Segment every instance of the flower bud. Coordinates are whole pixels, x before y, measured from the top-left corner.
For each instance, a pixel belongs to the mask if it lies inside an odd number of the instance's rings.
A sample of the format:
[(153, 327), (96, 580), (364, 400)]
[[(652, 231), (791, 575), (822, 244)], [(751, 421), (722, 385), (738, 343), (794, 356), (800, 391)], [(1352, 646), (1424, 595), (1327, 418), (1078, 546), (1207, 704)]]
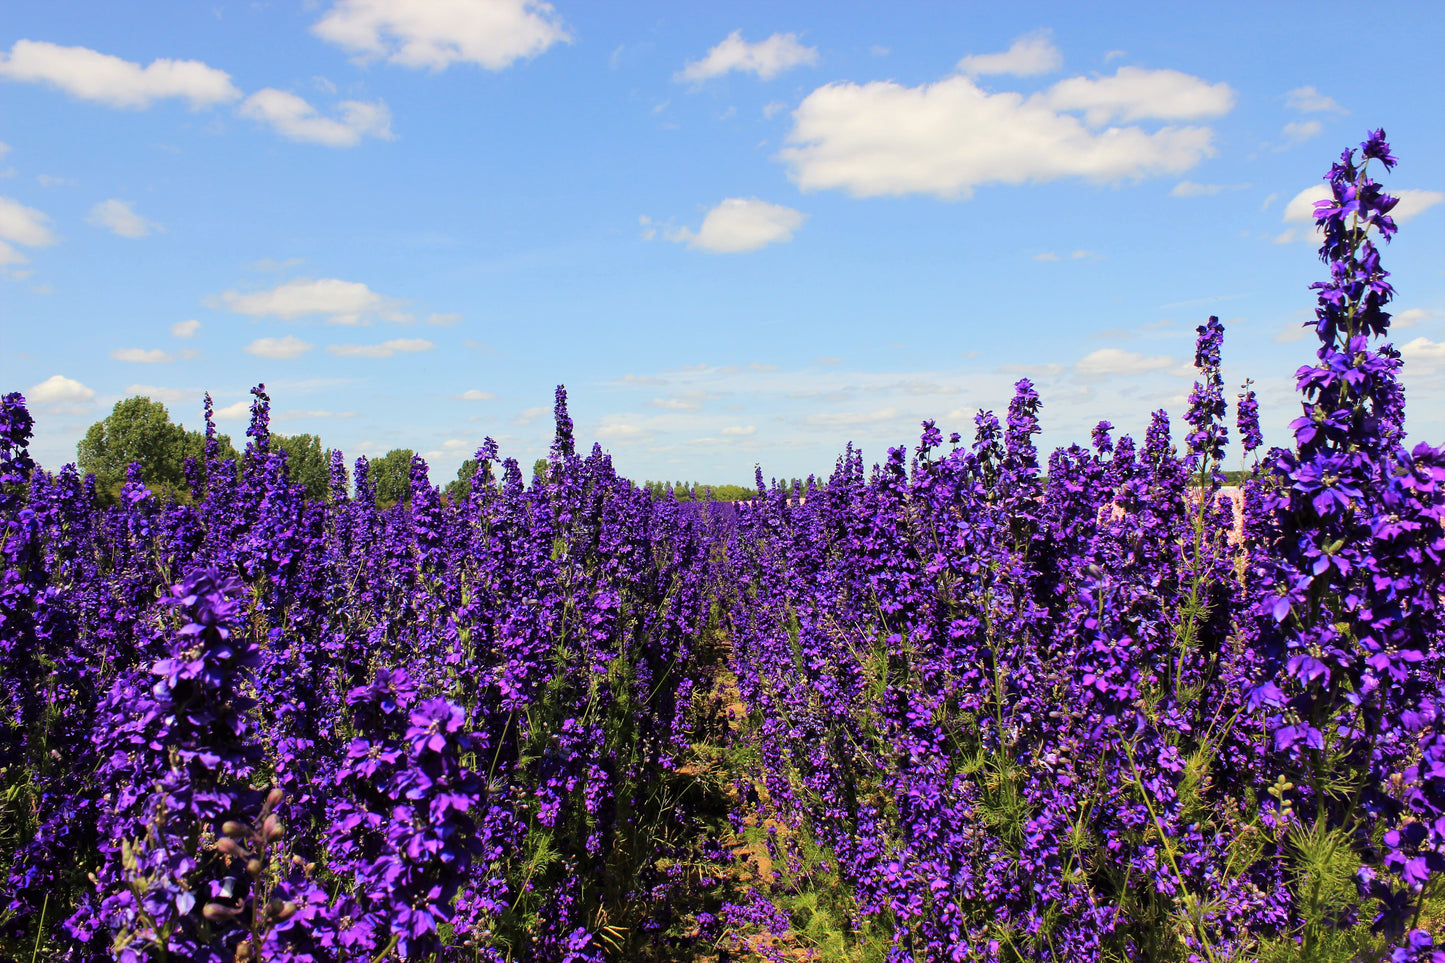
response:
[(223, 854), (228, 856), (245, 857), (247, 854), (245, 849), (234, 839), (228, 836), (218, 840), (216, 844), (216, 849)]
[(250, 835), (252, 829), (244, 824), (233, 820), (225, 822), (222, 827), (222, 832), (225, 836), (238, 838)]
[(280, 840), (284, 834), (282, 824), (279, 818), (273, 814), (266, 817), (262, 828), (262, 837), (268, 842), (272, 842)]
[(268, 814), (278, 806), (284, 800), (284, 792), (279, 788), (273, 788), (268, 794), (264, 804), (263, 812)]
[(253, 958), (253, 951), (250, 939), (241, 942), (237, 947), (235, 955), (235, 959), (236, 963), (246, 963)]
[(203, 916), (208, 920), (216, 922), (232, 919), (239, 914), (241, 909), (214, 902), (205, 905), (203, 909)]
[(247, 872), (254, 878), (259, 878), (262, 870), (262, 865), (259, 859), (253, 858), (247, 862)]

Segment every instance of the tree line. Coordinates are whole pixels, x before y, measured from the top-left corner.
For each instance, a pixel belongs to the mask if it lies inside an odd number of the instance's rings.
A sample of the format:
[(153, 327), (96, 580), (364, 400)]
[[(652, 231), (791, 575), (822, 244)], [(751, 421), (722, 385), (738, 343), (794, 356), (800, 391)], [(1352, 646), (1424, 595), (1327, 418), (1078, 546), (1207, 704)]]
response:
[[(116, 403), (108, 417), (92, 425), (77, 446), (77, 466), (81, 473), (95, 475), (96, 500), (104, 506), (117, 502), (132, 462), (139, 464), (142, 481), (158, 495), (186, 501), (191, 497), (185, 477), (185, 460), (204, 458), (206, 434), (173, 422), (164, 403), (136, 395)], [(315, 434), (287, 435), (271, 432), (271, 442), (286, 452), (288, 476), (292, 483), (302, 485), (309, 499), (325, 500), (330, 494), (330, 451)], [(409, 500), (411, 461), (415, 453), (411, 448), (397, 448), (368, 461), (370, 479), (380, 508)], [(754, 490), (740, 485), (704, 485), (700, 483), (648, 481), (643, 486), (657, 498), (663, 498), (670, 487), (678, 501), (733, 501), (753, 497)], [(465, 498), (478, 467), (476, 459), (466, 459), (442, 492), (450, 502)], [(241, 454), (227, 434), (217, 435), (220, 460), (240, 464)], [(534, 480), (547, 480), (548, 460), (539, 458), (533, 466)]]

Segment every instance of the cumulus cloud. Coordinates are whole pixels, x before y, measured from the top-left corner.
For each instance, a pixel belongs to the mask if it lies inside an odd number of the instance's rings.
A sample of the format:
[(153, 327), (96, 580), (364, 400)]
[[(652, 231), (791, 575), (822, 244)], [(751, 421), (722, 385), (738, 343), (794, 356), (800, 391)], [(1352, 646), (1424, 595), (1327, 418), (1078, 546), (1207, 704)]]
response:
[(1397, 223), (1408, 221), (1445, 200), (1445, 193), (1431, 190), (1408, 189), (1388, 192), (1399, 198), (1399, 202), (1390, 215)]
[(202, 326), (198, 320), (192, 319), (178, 322), (171, 326), (170, 332), (174, 337), (181, 338), (190, 338), (195, 336), (200, 330)]
[(1147, 357), (1141, 354), (1116, 348), (1102, 348), (1087, 355), (1075, 364), (1074, 369), (1078, 375), (1088, 378), (1100, 378), (1118, 375), (1142, 374), (1167, 369), (1175, 362), (1169, 356)]
[(1347, 113), (1349, 112), (1333, 99), (1320, 93), (1312, 86), (1303, 86), (1289, 91), (1285, 96), (1285, 102), (1287, 107), (1294, 110), (1307, 113), (1314, 112), (1330, 112)]
[(49, 405), (87, 403), (94, 399), (95, 391), (79, 381), (56, 374), (44, 381), (31, 387), (25, 394), (27, 401), (32, 403)]
[(371, 103), (351, 100), (338, 103), (339, 118), (325, 117), (304, 99), (292, 93), (272, 88), (265, 88), (248, 97), (238, 109), (240, 115), (267, 125), (286, 138), (297, 141), (339, 148), (356, 146), (365, 135), (386, 140), (395, 139), (390, 129), (391, 113), (382, 101)]
[(1393, 314), (1392, 319), (1392, 325), (1397, 328), (1413, 327), (1421, 321), (1431, 317), (1431, 312), (1421, 308), (1412, 308)]
[(96, 204), (91, 210), (87, 219), (90, 224), (107, 229), (116, 235), (132, 239), (146, 236), (160, 227), (135, 212), (130, 202), (113, 199), (109, 199)]
[(83, 47), (67, 47), (41, 41), (17, 40), (8, 54), (0, 54), (0, 77), (22, 82), (47, 84), (80, 99), (120, 108), (143, 109), (160, 99), (177, 98), (187, 100), (193, 110), (238, 100), (242, 92), (233, 85), (228, 74), (198, 61), (158, 59), (145, 66)]
[(1063, 62), (1062, 54), (1045, 33), (1037, 33), (1016, 39), (1007, 51), (1000, 53), (967, 56), (961, 59), (957, 66), (960, 72), (971, 76), (994, 75), (1035, 76), (1059, 70)]
[(242, 294), (236, 291), (225, 291), (215, 301), (236, 313), (257, 317), (274, 317), (287, 321), (316, 316), (325, 317), (329, 323), (345, 325), (366, 324), (373, 316), (393, 321), (407, 321), (411, 318), (399, 309), (400, 301), (373, 292), (366, 284), (331, 278), (315, 279), (297, 278), (270, 290)]
[(1401, 356), (1408, 363), (1412, 362), (1431, 365), (1445, 363), (1445, 342), (1436, 342), (1423, 337), (1418, 337), (1400, 347)]
[(790, 241), (807, 216), (799, 211), (753, 198), (727, 198), (707, 213), (698, 232), (682, 227), (666, 234), (669, 240), (716, 253), (734, 253), (756, 250), (769, 244)]
[(213, 417), (218, 420), (236, 420), (249, 417), (251, 406), (250, 401), (242, 400), (223, 407), (217, 408), (213, 411)]
[[(1304, 189), (1295, 195), (1285, 207), (1282, 217), (1283, 223), (1309, 225), (1301, 228), (1289, 228), (1274, 238), (1275, 243), (1284, 244), (1295, 240), (1316, 241), (1323, 235), (1315, 224), (1314, 204), (1318, 201), (1330, 199), (1333, 194), (1328, 184), (1321, 183)], [(1406, 222), (1445, 200), (1445, 192), (1415, 189), (1386, 190), (1399, 199), (1390, 216), (1397, 224)]]
[(55, 244), (58, 239), (49, 226), (50, 219), (44, 213), (21, 204), (10, 198), (0, 196), (0, 240), (29, 247), (40, 247)]
[(495, 394), (475, 389), (470, 389), (457, 396), (460, 400), (475, 401), (487, 401), (495, 399)]
[(382, 59), (406, 67), (440, 70), (454, 63), (470, 63), (498, 72), (520, 59), (532, 59), (554, 44), (571, 39), (551, 4), (534, 0), (338, 0), (311, 29), (319, 38), (348, 50), (364, 61)]
[(371, 345), (353, 344), (328, 346), (328, 350), (331, 354), (342, 357), (388, 358), (398, 353), (415, 353), (433, 349), (436, 345), (424, 339), (393, 339), (377, 344)]
[(260, 338), (251, 342), (244, 350), (255, 356), (271, 360), (292, 360), (309, 351), (314, 345), (291, 335), (279, 338)]
[(525, 409), (517, 414), (512, 420), (512, 424), (518, 426), (528, 426), (541, 416), (551, 412), (551, 408), (538, 406)]
[(833, 83), (812, 91), (793, 113), (794, 125), (779, 158), (789, 165), (791, 178), (803, 189), (840, 189), (859, 197), (921, 193), (948, 199), (968, 198), (979, 184), (1018, 183), (1073, 177), (1102, 182), (1186, 171), (1214, 152), (1211, 128), (1167, 125), (1151, 132), (1138, 125), (1092, 130), (1112, 119), (1186, 121), (1221, 115), (1231, 109), (1235, 96), (1227, 84), (1212, 84), (1176, 71), (1123, 67), (1113, 77), (1068, 79), (1030, 97), (1016, 92), (988, 93), (962, 75), (913, 88), (893, 82)]
[(800, 45), (794, 33), (776, 33), (761, 42), (749, 43), (742, 39), (741, 31), (735, 31), (713, 48), (701, 60), (690, 62), (675, 76), (675, 80), (697, 83), (735, 71), (753, 73), (761, 79), (769, 80), (780, 73), (799, 65), (815, 65), (818, 60), (817, 49)]
[(115, 360), (132, 363), (142, 363), (149, 364), (170, 363), (173, 359), (171, 355), (160, 349), (122, 348), (117, 348), (110, 353), (110, 357)]

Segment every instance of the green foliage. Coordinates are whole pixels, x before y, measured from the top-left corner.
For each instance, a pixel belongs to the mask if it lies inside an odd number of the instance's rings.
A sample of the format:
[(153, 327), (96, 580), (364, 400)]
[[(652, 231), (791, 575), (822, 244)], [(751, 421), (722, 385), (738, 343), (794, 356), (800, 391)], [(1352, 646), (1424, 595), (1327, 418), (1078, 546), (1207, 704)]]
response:
[(286, 453), (289, 478), (291, 482), (303, 485), (308, 499), (323, 500), (328, 496), (330, 478), (329, 450), (323, 447), (319, 437), (309, 434), (302, 434), (289, 436), (273, 433), (270, 440)]
[[(201, 432), (192, 432), (172, 422), (165, 405), (143, 396), (135, 396), (117, 402), (109, 416), (91, 426), (77, 447), (77, 462), (81, 473), (96, 475), (97, 500), (102, 504), (112, 504), (118, 496), (130, 463), (140, 463), (142, 480), (160, 494), (185, 496), (183, 467), (186, 457), (203, 457), (205, 437)], [(218, 436), (223, 458), (239, 458), (228, 437)]]
[(699, 501), (719, 501), (730, 502), (750, 499), (756, 496), (756, 488), (727, 484), (714, 486), (693, 482), (678, 481), (670, 482), (646, 480), (642, 485), (655, 499), (664, 499), (671, 488), (674, 497), (678, 502)]
[(381, 457), (370, 461), (369, 472), (370, 483), (374, 486), (378, 508), (388, 508), (398, 503), (410, 501), (410, 464), (414, 453), (412, 449), (393, 449)]

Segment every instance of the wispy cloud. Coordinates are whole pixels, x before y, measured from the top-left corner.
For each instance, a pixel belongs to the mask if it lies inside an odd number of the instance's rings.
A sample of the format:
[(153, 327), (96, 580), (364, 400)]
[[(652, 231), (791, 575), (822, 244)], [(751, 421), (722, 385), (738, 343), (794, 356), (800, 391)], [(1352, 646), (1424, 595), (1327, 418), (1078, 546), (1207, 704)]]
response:
[(366, 345), (360, 344), (332, 345), (327, 349), (333, 356), (344, 357), (388, 358), (400, 353), (417, 353), (435, 349), (435, 344), (427, 340), (413, 338), (411, 339), (393, 339), (377, 344)]
[(378, 294), (363, 283), (331, 278), (316, 279), (298, 278), (269, 290), (247, 293), (227, 290), (212, 301), (236, 313), (257, 317), (271, 317), (287, 320), (321, 316), (332, 324), (353, 325), (368, 323), (373, 317), (400, 322), (412, 321), (411, 315), (400, 310), (401, 301)]
[(366, 136), (390, 141), (394, 136), (390, 128), (391, 114), (384, 102), (343, 101), (337, 105), (338, 117), (325, 117), (303, 98), (289, 92), (267, 87), (249, 96), (237, 110), (241, 116), (269, 126), (282, 136), (292, 140), (338, 148), (354, 147)]
[(134, 239), (146, 236), (157, 230), (161, 230), (160, 226), (138, 214), (133, 208), (132, 203), (116, 199), (110, 199), (98, 203), (92, 207), (87, 219), (90, 224), (107, 229), (117, 236)]
[(260, 338), (251, 342), (245, 349), (250, 354), (271, 360), (290, 360), (301, 356), (315, 346), (294, 336), (288, 335), (280, 338)]
[(961, 59), (957, 65), (960, 72), (971, 76), (994, 75), (1034, 76), (1053, 72), (1061, 68), (1063, 63), (1062, 53), (1051, 41), (1046, 31), (1017, 38), (1008, 50), (1000, 53), (967, 56)]
[(110, 357), (115, 360), (132, 363), (158, 364), (169, 363), (174, 360), (171, 355), (160, 349), (122, 348), (117, 348), (110, 353)]
[(228, 74), (198, 61), (158, 59), (145, 66), (80, 46), (67, 47), (46, 42), (21, 39), (15, 42), (8, 54), (0, 54), (0, 76), (13, 81), (44, 84), (61, 90), (77, 98), (119, 108), (144, 109), (159, 100), (175, 98), (188, 101), (193, 110), (239, 100), (242, 92), (233, 85)]
[(750, 43), (742, 39), (741, 31), (735, 31), (714, 47), (700, 60), (688, 63), (673, 79), (696, 84), (734, 71), (752, 73), (764, 80), (769, 80), (783, 72), (798, 66), (816, 64), (818, 60), (817, 48), (806, 47), (799, 43), (794, 33), (776, 33), (762, 41)]

